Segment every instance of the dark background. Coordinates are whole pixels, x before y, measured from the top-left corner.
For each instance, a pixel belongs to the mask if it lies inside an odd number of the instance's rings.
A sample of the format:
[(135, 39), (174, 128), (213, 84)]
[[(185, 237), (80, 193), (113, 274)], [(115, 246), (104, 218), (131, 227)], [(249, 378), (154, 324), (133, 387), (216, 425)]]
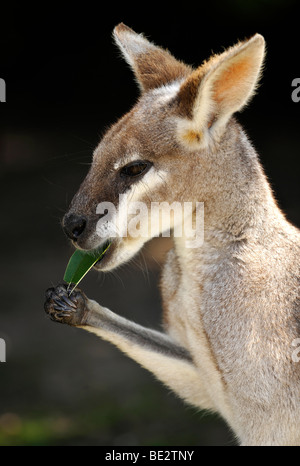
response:
[[(0, 43), (0, 77), (6, 80), (8, 102), (0, 103), (1, 239), (1, 266), (0, 335), (7, 343), (7, 362), (0, 365), (0, 445), (235, 445), (234, 439), (223, 422), (216, 416), (208, 415), (186, 406), (144, 370), (109, 344), (81, 330), (57, 325), (49, 321), (43, 311), (44, 290), (61, 281), (72, 250), (60, 227), (60, 220), (79, 184), (86, 174), (93, 150), (106, 128), (132, 107), (137, 98), (138, 90), (129, 67), (120, 58), (120, 54), (111, 37), (113, 27), (121, 21), (172, 52), (176, 57), (196, 66), (210, 55), (260, 31), (267, 41), (267, 56), (263, 78), (258, 93), (247, 109), (238, 117), (258, 151), (279, 203), (294, 224), (300, 225), (299, 204), (299, 141), (300, 105), (291, 101), (292, 80), (300, 76), (299, 51), (299, 11), (296, 0), (231, 1), (173, 4), (140, 3), (134, 8), (124, 4), (82, 3), (65, 8), (46, 4), (30, 9), (30, 5), (1, 13)], [(126, 317), (148, 326), (160, 329), (160, 300), (157, 286), (163, 252), (170, 245), (156, 241), (148, 246), (133, 264), (124, 266), (115, 273), (99, 276), (93, 272), (86, 277), (82, 285), (88, 296)]]

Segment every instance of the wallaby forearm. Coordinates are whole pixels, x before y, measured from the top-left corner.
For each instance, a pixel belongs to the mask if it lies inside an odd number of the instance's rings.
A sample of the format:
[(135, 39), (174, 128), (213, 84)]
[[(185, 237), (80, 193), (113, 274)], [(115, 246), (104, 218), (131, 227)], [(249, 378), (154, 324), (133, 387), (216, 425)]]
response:
[(90, 300), (78, 289), (69, 296), (66, 285), (59, 285), (58, 287), (47, 290), (47, 301), (45, 305), (45, 310), (53, 320), (81, 328), (95, 334), (103, 339), (112, 343), (142, 366), (151, 372), (162, 382), (175, 392), (180, 394), (184, 400), (196, 406), (208, 409), (213, 409), (213, 405), (204, 387), (197, 369), (188, 351), (179, 345), (168, 335), (142, 326), (128, 320), (99, 305), (96, 301)]
[[(209, 397), (206, 392), (197, 369), (191, 361), (189, 356), (184, 349), (179, 347), (164, 335), (152, 330), (146, 329), (131, 322), (127, 321), (124, 328), (114, 322), (105, 323), (104, 328), (100, 326), (95, 327), (95, 316), (92, 316), (93, 325), (85, 324), (82, 328), (92, 333), (113, 344), (143, 367), (149, 371), (158, 379), (176, 393), (180, 393), (182, 398), (187, 402), (198, 407), (200, 406), (204, 409), (213, 409), (213, 405)], [(142, 336), (136, 333), (137, 328), (141, 329)], [(167, 339), (169, 342), (169, 349), (165, 346)]]
[(88, 311), (85, 324), (82, 327), (100, 336), (106, 340), (108, 340), (120, 347), (115, 341), (123, 342), (124, 347), (132, 347), (137, 346), (151, 352), (160, 354), (164, 356), (185, 361), (192, 364), (192, 359), (188, 351), (184, 348), (176, 343), (171, 337), (164, 333), (154, 330), (146, 328), (140, 325), (128, 320), (101, 306), (94, 300), (87, 300)]

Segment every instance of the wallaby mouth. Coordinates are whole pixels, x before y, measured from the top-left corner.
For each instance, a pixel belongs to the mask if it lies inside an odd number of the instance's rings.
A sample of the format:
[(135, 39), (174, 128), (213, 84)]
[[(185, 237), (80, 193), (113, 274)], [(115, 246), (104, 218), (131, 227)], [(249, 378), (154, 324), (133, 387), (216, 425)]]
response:
[(95, 262), (94, 267), (98, 265), (103, 259), (106, 255), (112, 243), (112, 240), (107, 240), (100, 248), (96, 249), (97, 255), (99, 254), (99, 259)]

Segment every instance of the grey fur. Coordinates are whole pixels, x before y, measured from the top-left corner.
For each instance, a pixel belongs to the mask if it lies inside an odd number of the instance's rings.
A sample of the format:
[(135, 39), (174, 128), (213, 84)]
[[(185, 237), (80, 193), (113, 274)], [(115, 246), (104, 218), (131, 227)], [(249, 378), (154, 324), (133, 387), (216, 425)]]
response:
[[(135, 107), (108, 131), (95, 151), (92, 167), (71, 204), (70, 213), (85, 215), (88, 220), (86, 229), (75, 244), (85, 249), (98, 247), (99, 239), (95, 233), (95, 207), (99, 199), (116, 200), (122, 186), (115, 164), (119, 166), (132, 155), (152, 162), (153, 166), (142, 182), (127, 190), (132, 197), (149, 205), (150, 201), (203, 201), (205, 206), (204, 245), (199, 249), (186, 249), (185, 238), (174, 238), (174, 248), (169, 252), (162, 274), (161, 289), (163, 302), (165, 335), (150, 331), (117, 316), (93, 301), (86, 298), (77, 318), (70, 307), (66, 321), (80, 326), (111, 342), (151, 372), (187, 402), (219, 413), (233, 430), (242, 445), (300, 445), (300, 366), (292, 357), (295, 339), (299, 336), (299, 230), (288, 222), (279, 208), (255, 151), (243, 130), (232, 115), (247, 104), (254, 93), (261, 71), (264, 54), (264, 39), (258, 34), (212, 58), (196, 70), (184, 65), (122, 24), (113, 32), (143, 91)], [(97, 267), (103, 271), (110, 270), (130, 259), (144, 244), (145, 240), (128, 237), (116, 240)], [(47, 299), (46, 310), (52, 317), (56, 316), (52, 292)], [(61, 321), (66, 301), (56, 319)]]

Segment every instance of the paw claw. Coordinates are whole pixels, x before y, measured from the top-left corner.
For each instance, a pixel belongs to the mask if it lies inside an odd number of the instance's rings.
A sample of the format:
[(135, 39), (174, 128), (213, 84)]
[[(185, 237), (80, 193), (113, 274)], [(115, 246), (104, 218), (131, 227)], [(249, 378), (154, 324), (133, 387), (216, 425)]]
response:
[[(53, 298), (54, 304), (55, 302), (54, 308), (58, 310), (66, 311), (70, 311), (70, 305), (66, 302), (60, 297), (61, 298)], [(76, 304), (75, 306), (73, 302), (72, 305), (72, 311), (75, 311), (76, 309)]]
[(62, 298), (65, 302), (68, 305), (74, 308), (75, 310), (76, 308), (77, 300), (76, 302), (75, 298), (73, 302), (69, 297), (65, 296), (62, 296)]
[(61, 284), (54, 288), (49, 288), (46, 292), (46, 298), (44, 306), (45, 311), (53, 321), (56, 321), (62, 323), (66, 323), (70, 325), (83, 325), (85, 321), (85, 316), (87, 311), (86, 304), (87, 300), (83, 292), (77, 289), (75, 294), (71, 299), (69, 294), (67, 285)]

